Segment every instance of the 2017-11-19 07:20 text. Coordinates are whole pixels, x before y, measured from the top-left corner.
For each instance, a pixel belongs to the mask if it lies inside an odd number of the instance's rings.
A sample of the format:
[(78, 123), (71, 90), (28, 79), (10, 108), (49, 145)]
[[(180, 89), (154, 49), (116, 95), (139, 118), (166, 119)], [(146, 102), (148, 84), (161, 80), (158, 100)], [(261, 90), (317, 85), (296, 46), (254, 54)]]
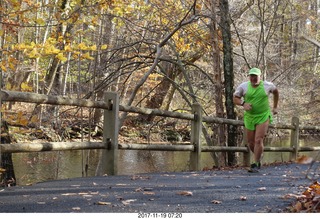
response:
[(182, 213), (145, 213), (142, 212), (138, 213), (138, 218), (182, 218)]

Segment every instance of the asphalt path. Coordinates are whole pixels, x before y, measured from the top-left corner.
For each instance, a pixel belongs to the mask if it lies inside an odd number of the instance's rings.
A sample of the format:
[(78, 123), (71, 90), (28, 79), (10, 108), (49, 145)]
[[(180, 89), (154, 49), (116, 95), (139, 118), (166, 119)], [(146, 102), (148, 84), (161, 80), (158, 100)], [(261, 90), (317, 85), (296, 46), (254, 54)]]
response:
[(246, 169), (240, 168), (229, 170), (221, 170), (190, 172), (159, 173), (79, 178), (50, 181), (38, 183), (31, 186), (20, 186), (0, 188), (0, 213), (65, 213), (74, 212), (79, 213), (83, 212), (90, 213), (138, 213), (139, 218), (145, 218), (142, 213), (225, 213), (279, 213), (284, 212), (286, 208), (296, 201), (292, 194), (299, 195), (313, 182), (306, 178), (306, 173), (310, 165), (290, 163), (273, 166), (264, 166), (259, 173), (248, 173)]

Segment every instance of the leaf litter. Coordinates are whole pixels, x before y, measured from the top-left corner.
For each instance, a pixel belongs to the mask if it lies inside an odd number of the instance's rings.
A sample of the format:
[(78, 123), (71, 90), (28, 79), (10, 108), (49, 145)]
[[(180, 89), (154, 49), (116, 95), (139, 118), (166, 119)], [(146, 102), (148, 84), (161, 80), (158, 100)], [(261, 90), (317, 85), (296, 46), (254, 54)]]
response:
[(297, 201), (291, 206), (286, 209), (290, 212), (305, 213), (313, 213), (317, 212), (320, 213), (320, 184), (317, 180), (307, 188), (302, 194), (303, 195), (294, 195), (290, 194), (285, 197), (293, 197), (297, 199)]
[[(293, 203), (292, 206), (288, 207), (287, 210), (288, 212), (305, 213), (320, 213), (320, 184), (318, 180), (314, 180), (312, 184), (307, 187), (301, 195), (289, 194), (283, 197), (284, 198), (290, 198), (292, 197), (296, 199), (296, 202)], [(312, 158), (305, 156), (307, 155), (301, 155), (296, 161), (297, 163), (302, 164), (311, 164), (307, 174), (307, 178), (309, 178), (308, 175), (313, 164), (314, 166), (315, 162), (316, 161)], [(315, 170), (315, 173), (319, 171)], [(316, 170), (318, 168), (320, 167), (316, 167)]]

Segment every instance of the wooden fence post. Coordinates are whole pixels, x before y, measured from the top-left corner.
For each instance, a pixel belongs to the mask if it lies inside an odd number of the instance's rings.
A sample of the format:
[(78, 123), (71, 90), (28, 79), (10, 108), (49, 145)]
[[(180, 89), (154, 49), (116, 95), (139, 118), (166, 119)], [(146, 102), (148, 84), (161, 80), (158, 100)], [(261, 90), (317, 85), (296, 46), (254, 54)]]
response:
[(194, 146), (194, 150), (190, 154), (190, 170), (194, 171), (198, 171), (201, 170), (201, 140), (202, 120), (202, 109), (200, 105), (201, 104), (196, 103), (192, 105), (192, 113), (194, 114), (194, 118), (191, 123), (191, 142)]
[(109, 105), (109, 109), (104, 110), (103, 136), (103, 143), (106, 144), (106, 149), (102, 151), (102, 155), (99, 161), (98, 169), (96, 175), (100, 175), (104, 174), (111, 175), (117, 175), (118, 171), (117, 166), (118, 168), (118, 140), (119, 120), (118, 115), (119, 117), (119, 98), (117, 93), (113, 92), (105, 92), (104, 97), (105, 102)]
[(290, 146), (291, 147), (293, 148), (293, 152), (291, 153), (290, 160), (296, 160), (298, 155), (299, 145), (299, 118), (297, 117), (292, 117), (292, 121), (291, 124), (296, 128), (292, 130), (291, 129), (291, 133)]

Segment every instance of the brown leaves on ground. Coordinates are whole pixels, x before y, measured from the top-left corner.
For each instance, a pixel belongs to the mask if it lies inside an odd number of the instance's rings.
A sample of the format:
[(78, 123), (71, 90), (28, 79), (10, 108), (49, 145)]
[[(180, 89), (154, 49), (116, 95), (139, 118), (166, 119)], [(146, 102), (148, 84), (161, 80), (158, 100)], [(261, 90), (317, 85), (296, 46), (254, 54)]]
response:
[(305, 155), (301, 155), (303, 156), (298, 157), (296, 161), (297, 163), (302, 164), (310, 164), (313, 160), (314, 159)]
[(290, 207), (288, 209), (289, 212), (294, 212), (303, 213), (301, 212), (311, 213), (320, 212), (320, 184), (317, 180), (317, 182), (315, 182), (311, 185), (303, 192), (301, 196), (297, 196), (297, 202)]

